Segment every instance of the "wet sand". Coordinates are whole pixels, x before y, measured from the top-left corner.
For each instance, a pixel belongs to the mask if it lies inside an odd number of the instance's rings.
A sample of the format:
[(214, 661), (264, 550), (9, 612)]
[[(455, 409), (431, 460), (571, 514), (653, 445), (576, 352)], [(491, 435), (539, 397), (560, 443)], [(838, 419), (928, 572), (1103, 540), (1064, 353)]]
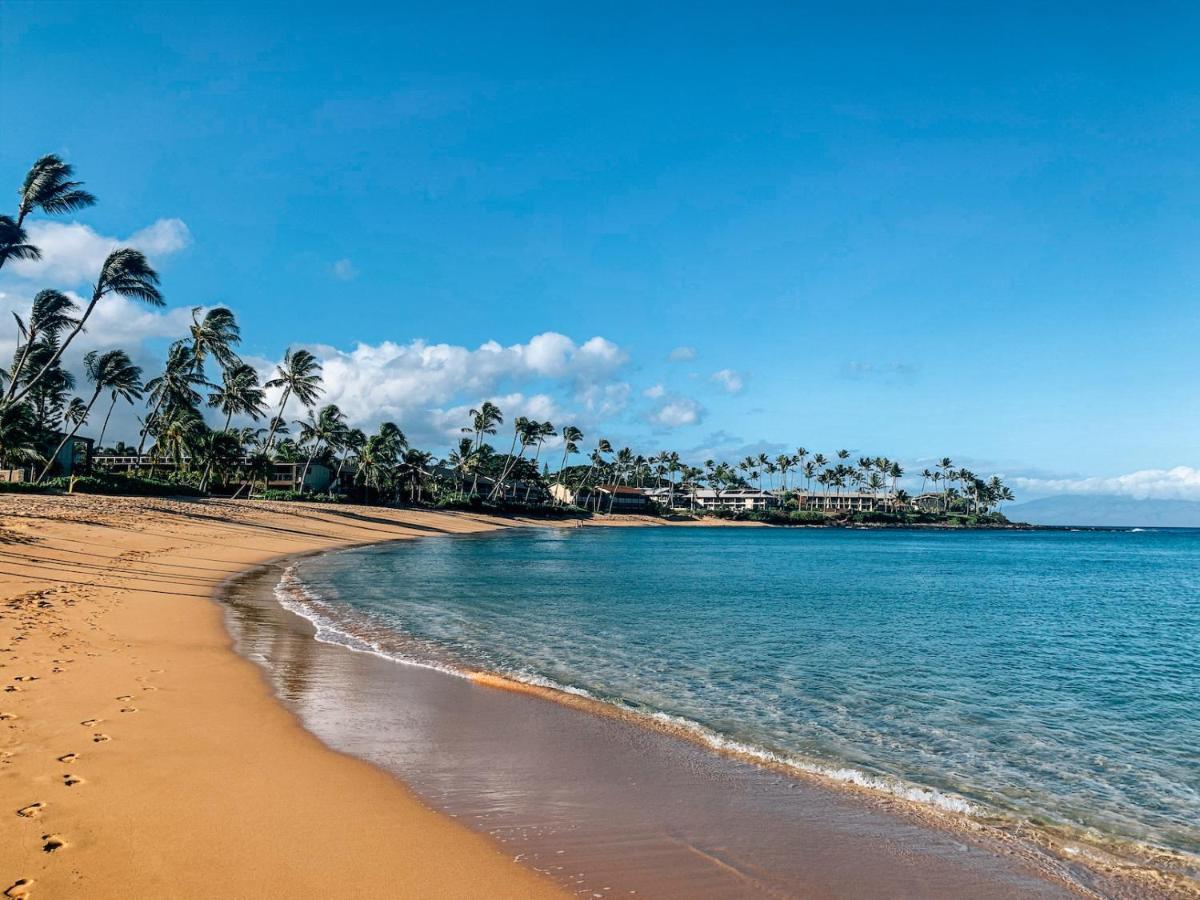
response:
[(272, 595), (282, 570), (276, 567), (238, 581), (225, 597), (238, 650), (263, 665), (278, 695), (325, 743), (396, 773), (426, 801), (498, 841), (517, 858), (584, 897), (635, 895), (671, 898), (783, 897), (1078, 897), (1060, 878), (1078, 877), (1053, 861), (917, 823), (888, 804), (817, 785), (717, 754), (696, 744), (609, 716), (594, 715), (537, 697), (317, 641), (312, 623), (280, 607)]

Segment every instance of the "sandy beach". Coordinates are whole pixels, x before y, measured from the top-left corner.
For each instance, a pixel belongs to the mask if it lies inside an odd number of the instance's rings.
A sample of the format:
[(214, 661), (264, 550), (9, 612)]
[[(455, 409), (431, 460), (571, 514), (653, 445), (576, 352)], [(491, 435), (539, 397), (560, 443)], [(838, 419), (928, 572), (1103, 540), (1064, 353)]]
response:
[(0, 819), (0, 890), (13, 897), (295, 897), (300, 896), (561, 897), (556, 885), (513, 863), (484, 838), (422, 805), (397, 780), (365, 763), (327, 749), (275, 701), (259, 669), (233, 654), (213, 592), (228, 576), (283, 555), (418, 535), (486, 530), (512, 524), (484, 517), (313, 505), (0, 495), (0, 683), (0, 792), (7, 807)]
[[(711, 821), (713, 846), (745, 839), (744, 854), (774, 854), (806, 896), (874, 896), (890, 892), (916, 896), (1061, 896), (1082, 885), (1037, 851), (974, 834), (967, 854), (964, 834), (920, 824), (909, 809), (798, 781), (607, 715), (586, 715), (560, 697), (547, 704), (536, 691), (406, 667), (312, 640), (312, 626), (270, 601), (253, 600), (279, 578), (280, 561), (306, 553), (409, 538), (473, 534), (538, 523), (476, 515), (320, 504), (0, 495), (0, 791), (9, 810), (0, 817), (0, 891), (11, 897), (287, 897), (319, 895), (410, 897), (566, 897), (562, 881), (540, 875), (535, 861), (463, 822), (479, 811), (464, 773), (495, 773), (504, 788), (536, 797), (542, 784), (619, 833), (580, 831), (570, 852), (665, 896), (731, 896), (761, 885), (712, 856), (639, 824), (638, 815), (674, 807), (684, 822)], [(401, 737), (418, 776), (438, 769), (467, 788), (455, 802), (431, 802), (428, 782), (386, 772), (396, 737)], [(1118, 896), (1187, 895), (1187, 886), (1104, 881), (1094, 886)], [(315, 715), (300, 715), (287, 694), (338, 697)], [(235, 652), (229, 612), (255, 619), (257, 638), (240, 626), (243, 654)], [(413, 722), (423, 717), (429, 740), (414, 740)], [(650, 524), (635, 516), (593, 524)], [(213, 602), (232, 589), (237, 604)]]

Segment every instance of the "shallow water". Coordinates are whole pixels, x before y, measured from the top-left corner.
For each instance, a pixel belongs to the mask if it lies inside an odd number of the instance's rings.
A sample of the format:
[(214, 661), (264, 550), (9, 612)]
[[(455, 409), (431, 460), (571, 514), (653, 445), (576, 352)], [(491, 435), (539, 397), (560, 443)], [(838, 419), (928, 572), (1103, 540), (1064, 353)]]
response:
[(1200, 851), (1200, 532), (946, 532), (648, 528), (513, 531), (461, 540), (425, 540), (332, 554), (303, 561), (294, 572), (315, 596), (331, 603), (319, 612), (388, 653), (499, 672), (694, 723), (714, 742), (727, 741), (955, 808), (972, 806), (1191, 852)]
[[(1197, 707), (1196, 581), (1200, 534), (856, 532), (641, 528), (513, 531), (450, 539), (435, 538), (310, 557), (250, 579), (229, 595), (231, 625), (240, 651), (264, 664), (279, 694), (326, 743), (392, 770), (429, 802), (491, 836), (518, 858), (587, 897), (633, 892), (660, 897), (803, 896), (1059, 896), (1064, 882), (1111, 897), (1171, 893), (1096, 870), (1095, 848), (1175, 847), (1178, 855), (1154, 860), (1157, 870), (1196, 875)], [(619, 717), (589, 715), (535, 696), (485, 686), (480, 673), (499, 672), (562, 698), (595, 698)], [(952, 812), (950, 831), (912, 818), (921, 809)], [(856, 797), (821, 785), (841, 780), (870, 787)], [(1038, 844), (1050, 828), (1057, 851), (1047, 855)], [(817, 782), (779, 773), (820, 772)]]

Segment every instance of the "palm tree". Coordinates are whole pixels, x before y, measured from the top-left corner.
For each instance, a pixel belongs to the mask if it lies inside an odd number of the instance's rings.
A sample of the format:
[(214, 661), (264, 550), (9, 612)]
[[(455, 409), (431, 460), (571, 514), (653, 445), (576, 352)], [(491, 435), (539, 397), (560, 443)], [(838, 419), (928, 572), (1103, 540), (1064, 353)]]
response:
[(953, 465), (952, 460), (948, 457), (942, 457), (935, 466), (941, 471), (942, 479), (946, 486), (943, 489), (942, 511), (945, 512), (948, 507), (948, 492), (950, 484), (950, 471)]
[(159, 413), (164, 406), (169, 410), (177, 406), (194, 407), (203, 400), (196, 388), (208, 385), (201, 372), (196, 368), (193, 355), (183, 341), (169, 347), (166, 363), (163, 374), (145, 383), (153, 406), (143, 423), (137, 453), (140, 458), (143, 452), (147, 435), (157, 424)]
[(73, 173), (73, 167), (53, 153), (39, 158), (27, 173), (21, 188), (17, 219), (17, 224), (22, 225), (26, 217), (36, 208), (47, 214), (58, 214), (77, 211), (95, 204), (96, 198), (89, 192), (82, 189), (82, 182), (70, 180)]
[[(222, 382), (209, 396), (208, 405), (225, 413), (226, 417), (220, 434), (228, 434), (233, 414), (245, 415), (255, 422), (265, 414), (265, 391), (260, 387), (258, 372), (248, 364), (238, 362), (222, 371)], [(215, 459), (210, 455), (206, 460), (205, 468), (200, 483), (200, 490), (206, 490)], [(196, 359), (193, 351), (192, 360)]]
[[(483, 435), (495, 435), (497, 431), (497, 426), (503, 423), (504, 419), (499, 408), (489, 401), (484, 401), (479, 409), (472, 409), (468, 412), (471, 417), (471, 427), (461, 429), (466, 433), (474, 433), (474, 444), (477, 453), (482, 449)], [(475, 470), (471, 493), (476, 495), (478, 483), (478, 468)]]
[(555, 483), (561, 485), (563, 471), (567, 466), (570, 456), (579, 451), (579, 442), (583, 439), (584, 435), (580, 429), (572, 425), (563, 426), (561, 435), (564, 442), (562, 459)]
[(321, 448), (322, 444), (333, 446), (341, 435), (347, 428), (344, 415), (336, 405), (330, 404), (320, 409), (315, 416), (310, 410), (309, 419), (296, 423), (300, 425), (299, 437), (302, 445), (308, 444), (310, 449), (305, 462), (300, 481), (300, 493), (303, 494), (306, 480), (312, 461)]
[(42, 460), (38, 448), (38, 426), (33, 408), (27, 404), (18, 405), (0, 405), (0, 468), (6, 469), (30, 464)]
[[(489, 499), (494, 499), (498, 496), (503, 499), (505, 480), (516, 464), (523, 456), (525, 449), (534, 444), (541, 429), (541, 424), (526, 417), (522, 416), (514, 420), (513, 438), (508, 457), (498, 479), (489, 495)], [(520, 442), (520, 451), (514, 456), (518, 441)]]
[(78, 308), (74, 301), (60, 291), (44, 290), (35, 295), (27, 323), (14, 312), (14, 317), (23, 346), (18, 349), (18, 355), (9, 374), (10, 382), (6, 397), (11, 397), (21, 382), (21, 376), (32, 349), (41, 340), (51, 338), (56, 342), (66, 329), (76, 324), (77, 320), (72, 314)]
[(88, 319), (101, 299), (110, 294), (136, 299), (156, 307), (165, 305), (158, 287), (158, 275), (150, 266), (144, 255), (137, 250), (123, 248), (114, 251), (106, 258), (87, 306), (53, 356), (33, 378), (26, 382), (25, 386), (10, 397), (10, 402), (19, 403), (46, 374), (62, 355), (73, 340), (83, 329)]
[(155, 461), (169, 457), (180, 471), (189, 467), (190, 460), (197, 454), (199, 446), (207, 431), (202, 418), (194, 407), (180, 405), (167, 410), (158, 425), (150, 473), (153, 477)]
[(266, 382), (265, 388), (283, 387), (277, 415), (271, 424), (266, 444), (267, 452), (271, 449), (280, 421), (283, 417), (289, 399), (294, 395), (307, 407), (312, 406), (322, 392), (321, 383), (321, 364), (309, 351), (302, 349), (293, 350), (289, 349), (277, 369), (277, 377)]
[(75, 211), (93, 205), (96, 197), (81, 188), (82, 182), (72, 181), (73, 167), (52, 154), (39, 158), (27, 173), (19, 193), (20, 199), (16, 218), (0, 217), (12, 229), (5, 235), (4, 228), (0, 225), (0, 267), (9, 259), (37, 259), (40, 255), (37, 249), (25, 244), (23, 227), (26, 217), (36, 209), (50, 215)]
[[(540, 423), (534, 423), (535, 427), (533, 434), (535, 446), (535, 451), (532, 463), (536, 467), (540, 455), (540, 451), (546, 438), (557, 436), (557, 432), (549, 421)], [(528, 503), (530, 496), (533, 482), (531, 480), (527, 482), (527, 488), (525, 496), (525, 502)]]
[(454, 470), (455, 474), (455, 495), (460, 498), (465, 488), (466, 476), (473, 466), (477, 455), (473, 450), (473, 440), (469, 437), (464, 437), (459, 440), (458, 449), (451, 450), (447, 457), (447, 461)]
[(330, 486), (331, 493), (334, 486), (339, 485), (342, 472), (350, 452), (359, 453), (367, 440), (366, 434), (359, 428), (346, 428), (337, 438), (340, 455), (337, 469)]
[(897, 462), (891, 461), (888, 467), (887, 475), (890, 479), (890, 493), (892, 498), (889, 502), (891, 510), (895, 512), (895, 497), (897, 493), (897, 483), (899, 478), (903, 476), (904, 472), (901, 466)]
[(201, 320), (198, 316), (202, 307), (195, 307), (191, 310), (192, 316), (192, 324), (189, 329), (191, 340), (191, 351), (196, 367), (201, 370), (207, 357), (213, 356), (222, 368), (232, 368), (241, 362), (232, 348), (240, 342), (240, 329), (231, 310), (223, 307), (216, 307), (207, 311)]
[(0, 267), (9, 259), (36, 261), (42, 257), (39, 248), (27, 242), (28, 237), (25, 231), (12, 217), (5, 215), (0, 215)]
[(113, 406), (118, 396), (131, 402), (142, 395), (141, 368), (134, 365), (123, 350), (113, 350), (102, 354), (97, 351), (90, 351), (84, 359), (86, 377), (93, 383), (94, 391), (80, 419), (64, 437), (47, 461), (36, 481), (41, 482), (49, 471), (58, 455), (66, 444), (73, 439), (103, 391), (108, 390), (113, 392)]

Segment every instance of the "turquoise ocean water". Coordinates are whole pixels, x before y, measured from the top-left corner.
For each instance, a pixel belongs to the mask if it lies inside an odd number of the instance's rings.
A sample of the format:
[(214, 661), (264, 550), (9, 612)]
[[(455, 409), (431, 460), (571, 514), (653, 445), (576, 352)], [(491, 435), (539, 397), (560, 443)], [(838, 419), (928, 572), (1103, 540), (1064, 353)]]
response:
[(1194, 854), (1200, 852), (1200, 531), (1024, 532), (935, 532), (686, 528), (528, 529), (451, 539), (437, 538), (334, 553), (302, 560), (287, 575), (280, 599), (318, 624), (320, 638), (452, 670), (483, 669), (595, 697), (686, 728), (715, 747), (732, 747), (945, 807), (1078, 829), (1100, 840), (1130, 840)]

